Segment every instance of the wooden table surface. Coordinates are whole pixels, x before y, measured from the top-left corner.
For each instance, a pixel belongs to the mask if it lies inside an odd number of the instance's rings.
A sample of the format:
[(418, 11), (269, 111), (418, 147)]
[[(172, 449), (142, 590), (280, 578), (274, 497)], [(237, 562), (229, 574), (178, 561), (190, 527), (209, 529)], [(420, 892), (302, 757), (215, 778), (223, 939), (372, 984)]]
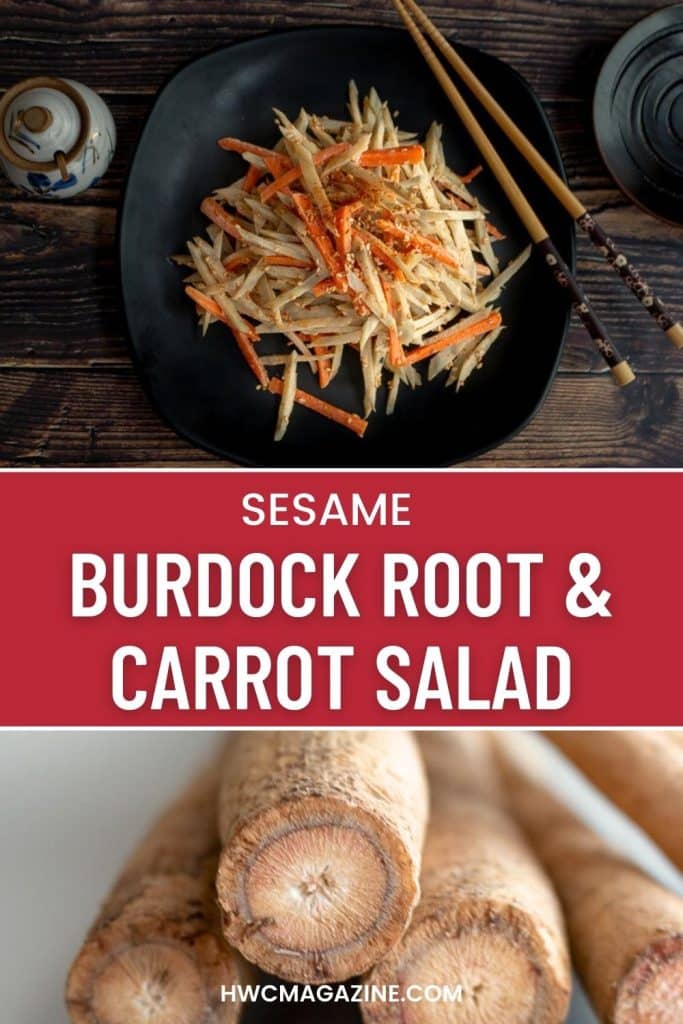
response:
[[(216, 458), (190, 445), (165, 426), (143, 392), (130, 361), (117, 293), (115, 234), (118, 202), (132, 148), (157, 89), (179, 65), (221, 44), (279, 27), (320, 23), (397, 24), (389, 0), (224, 0), (0, 0), (0, 89), (25, 77), (46, 73), (78, 78), (101, 93), (113, 111), (120, 136), (112, 168), (97, 187), (67, 203), (36, 202), (16, 192), (4, 178), (0, 181), (0, 464), (22, 466), (217, 465)], [(592, 136), (590, 106), (595, 79), (603, 58), (624, 29), (656, 7), (636, 0), (434, 0), (424, 6), (443, 30), (510, 62), (528, 80), (542, 100), (552, 121), (573, 187), (645, 273), (656, 290), (683, 316), (683, 230), (659, 223), (631, 205), (616, 188), (600, 162)], [(547, 402), (531, 424), (513, 440), (472, 463), (477, 466), (683, 466), (683, 360), (584, 239), (579, 240), (579, 270), (608, 327), (638, 373), (638, 381), (622, 392), (615, 388), (581, 329), (574, 322), (559, 372)]]

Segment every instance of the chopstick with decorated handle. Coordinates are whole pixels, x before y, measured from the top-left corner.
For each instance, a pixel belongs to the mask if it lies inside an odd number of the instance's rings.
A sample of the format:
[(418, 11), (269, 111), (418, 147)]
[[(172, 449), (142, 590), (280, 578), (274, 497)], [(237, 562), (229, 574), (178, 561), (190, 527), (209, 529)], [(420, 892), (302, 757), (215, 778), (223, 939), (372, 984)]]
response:
[(557, 283), (569, 293), (574, 308), (607, 364), (616, 382), (623, 387), (635, 378), (627, 361), (621, 356), (592, 307), (588, 298), (557, 250), (541, 220), (535, 212), (447, 72), (427, 42), (401, 0), (392, 0), (426, 61), (528, 232), (534, 244)]
[(450, 65), (475, 96), (508, 138), (525, 158), (611, 266), (677, 348), (683, 348), (683, 325), (675, 321), (671, 313), (646, 282), (624, 253), (620, 252), (596, 220), (510, 117), (506, 113), (464, 60), (414, 0), (403, 0), (406, 8), (413, 13), (416, 21), (431, 39)]

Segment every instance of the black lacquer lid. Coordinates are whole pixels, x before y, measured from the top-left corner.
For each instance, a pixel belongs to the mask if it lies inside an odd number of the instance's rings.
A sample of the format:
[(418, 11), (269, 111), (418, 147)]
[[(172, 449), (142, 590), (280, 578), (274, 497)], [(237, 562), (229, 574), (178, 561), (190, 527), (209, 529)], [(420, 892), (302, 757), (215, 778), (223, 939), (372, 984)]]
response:
[(662, 9), (638, 22), (618, 42), (610, 53), (599, 75), (594, 101), (594, 121), (597, 141), (607, 167), (621, 189), (636, 203), (659, 218), (676, 223), (683, 223), (683, 3)]

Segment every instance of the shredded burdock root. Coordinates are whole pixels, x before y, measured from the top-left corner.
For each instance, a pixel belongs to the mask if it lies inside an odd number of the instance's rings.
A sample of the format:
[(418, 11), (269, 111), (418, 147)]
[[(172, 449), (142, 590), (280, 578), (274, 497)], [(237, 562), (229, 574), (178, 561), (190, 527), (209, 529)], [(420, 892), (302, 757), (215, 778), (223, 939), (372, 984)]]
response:
[[(281, 396), (275, 439), (283, 438), (297, 403), (363, 435), (384, 381), (388, 386), (386, 413), (393, 413), (401, 383), (415, 389), (422, 380), (417, 364), (425, 362), (427, 379), (446, 373), (445, 384), (461, 388), (503, 330), (501, 313), (494, 306), (504, 286), (530, 256), (528, 248), (501, 271), (492, 243), (504, 237), (486, 220), (486, 212), (467, 187), (482, 168), (459, 176), (446, 165), (439, 126), (433, 123), (422, 146), (413, 135), (399, 130), (394, 117), (373, 88), (361, 105), (356, 87), (350, 83), (349, 121), (312, 115), (302, 110), (294, 123), (275, 110), (280, 139), (272, 150), (233, 138), (219, 139), (221, 148), (241, 154), (248, 166), (244, 178), (204, 199), (201, 209), (209, 221), (208, 240), (197, 237), (188, 243), (188, 256), (175, 257), (177, 262), (192, 269), (184, 288), (197, 309), (203, 334), (217, 320), (228, 327), (262, 390)], [(300, 363), (312, 372), (320, 390), (326, 388), (340, 370), (346, 350), (361, 363), (363, 419), (299, 388)], [(259, 343), (264, 335), (280, 335), (286, 346), (281, 355), (258, 356)]]

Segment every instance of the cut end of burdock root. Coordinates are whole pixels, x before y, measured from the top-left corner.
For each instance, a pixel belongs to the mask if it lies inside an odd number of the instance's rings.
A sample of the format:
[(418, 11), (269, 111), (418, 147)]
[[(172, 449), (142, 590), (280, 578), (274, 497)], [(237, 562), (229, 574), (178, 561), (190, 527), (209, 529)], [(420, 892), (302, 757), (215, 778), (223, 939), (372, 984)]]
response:
[(509, 907), (497, 908), (485, 903), (477, 908), (471, 905), (464, 915), (456, 911), (429, 917), (411, 929), (407, 938), (385, 961), (374, 969), (367, 980), (373, 986), (399, 985), (402, 1001), (391, 1003), (380, 1001), (363, 1003), (363, 1018), (369, 1024), (446, 1024), (456, 1020), (462, 1024), (553, 1024), (566, 1015), (569, 990), (558, 983), (555, 972), (549, 963), (546, 945), (536, 932), (532, 921), (523, 914), (516, 916)]
[(164, 1024), (173, 1018), (181, 1019), (188, 1024), (198, 1024), (206, 1018), (207, 998), (201, 976), (196, 964), (186, 952), (154, 943), (146, 943), (114, 954), (96, 980), (94, 986), (92, 1004), (95, 1019), (103, 1024)]
[(615, 1024), (680, 1024), (683, 1001), (683, 934), (665, 936), (653, 943), (639, 955), (619, 986), (613, 1017)]
[(67, 981), (66, 1004), (73, 1024), (204, 1024), (235, 1024), (241, 1008), (238, 999), (222, 1002), (222, 986), (229, 988), (247, 980), (251, 971), (235, 951), (228, 948), (218, 930), (204, 893), (204, 881), (176, 876), (148, 880), (98, 922), (76, 958)]
[(416, 865), (400, 836), (377, 818), (343, 803), (311, 797), (245, 822), (224, 850), (218, 870), (217, 892), (224, 915), (224, 930), (227, 940), (261, 968), (289, 980), (315, 983), (344, 980), (368, 969), (396, 943), (406, 928), (419, 894)]
[(239, 980), (233, 972), (225, 968), (223, 951), (217, 939), (200, 939), (196, 954), (190, 946), (184, 949), (161, 938), (116, 949), (101, 958), (92, 950), (93, 960), (84, 970), (74, 969), (67, 994), (67, 1005), (71, 1019), (77, 1024), (176, 1024), (232, 1024), (238, 1019), (240, 1007), (236, 1001), (221, 1002), (221, 986), (231, 987)]

